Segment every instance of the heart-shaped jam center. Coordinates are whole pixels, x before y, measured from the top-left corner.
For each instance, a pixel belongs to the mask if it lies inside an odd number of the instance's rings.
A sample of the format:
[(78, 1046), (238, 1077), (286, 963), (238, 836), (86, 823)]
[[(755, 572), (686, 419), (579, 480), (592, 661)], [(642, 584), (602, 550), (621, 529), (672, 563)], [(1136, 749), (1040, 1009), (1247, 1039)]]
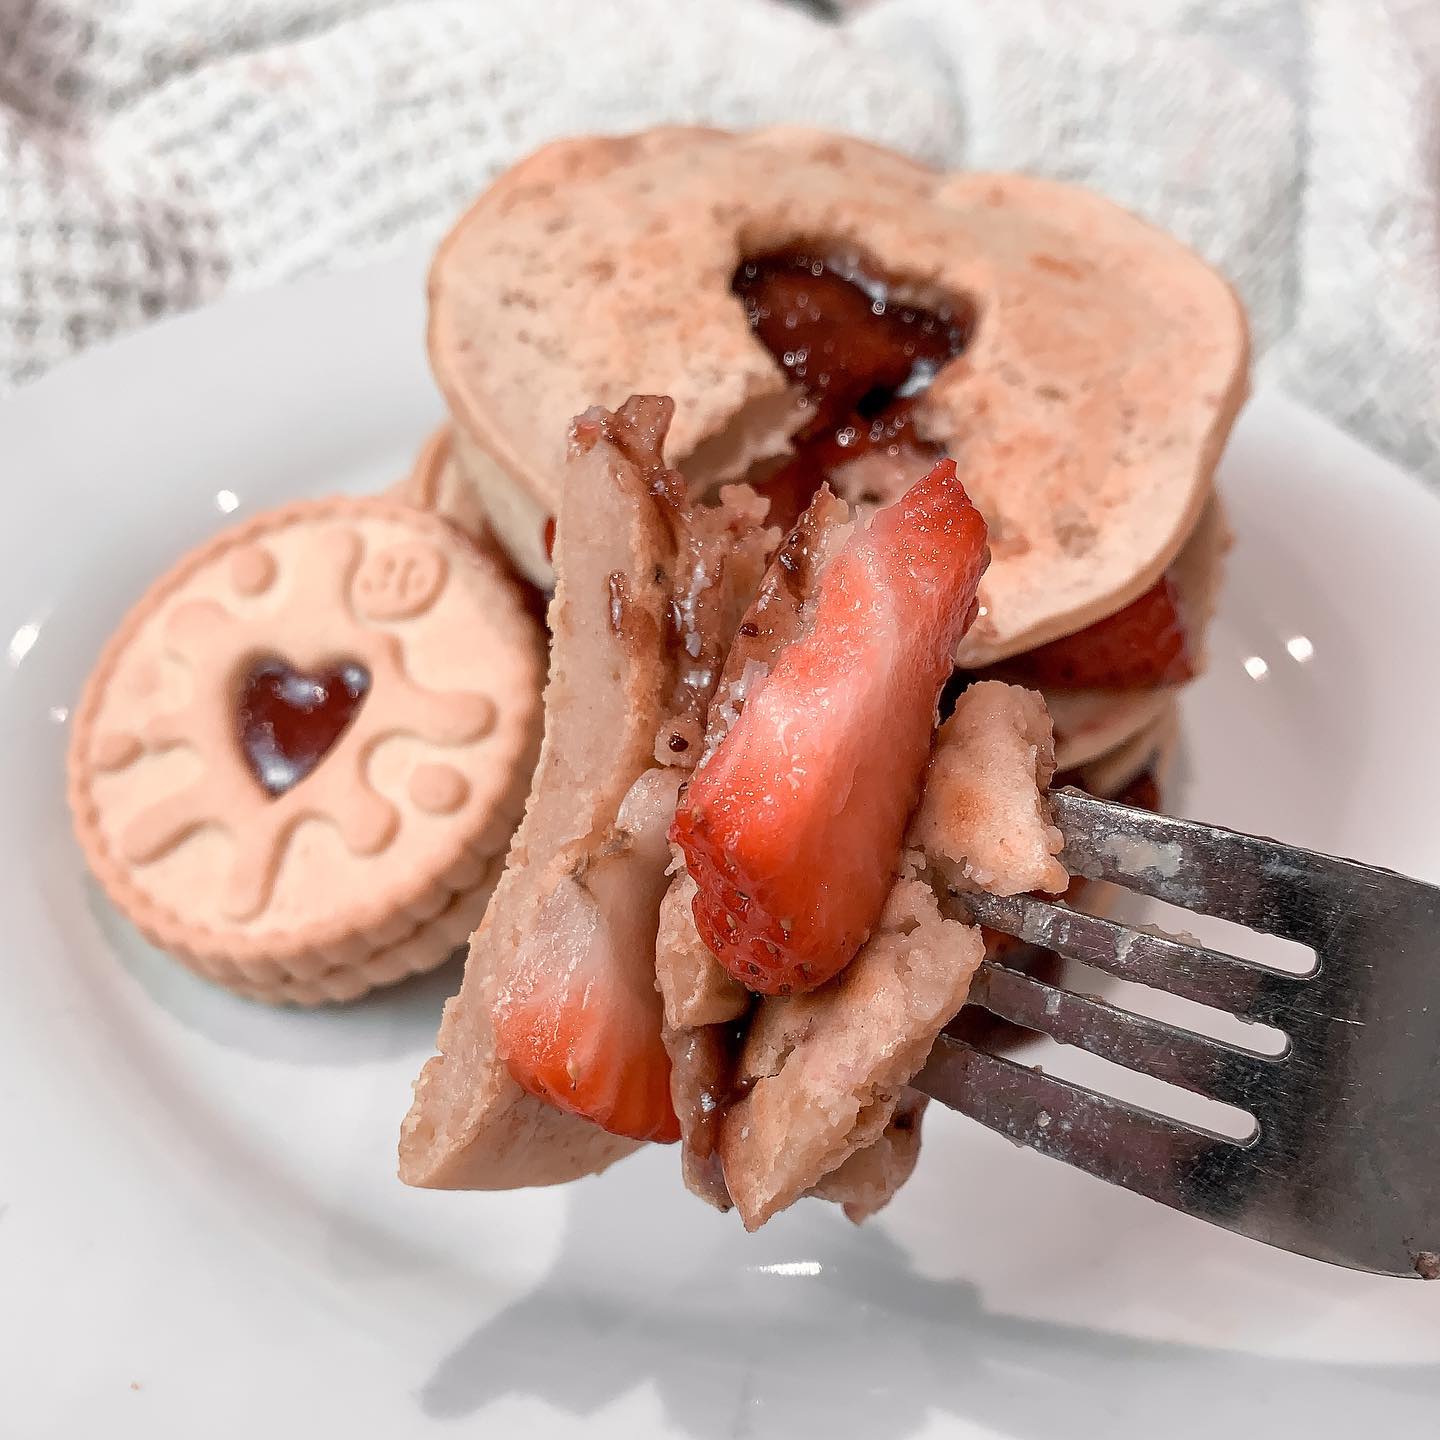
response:
[(332, 748), (357, 715), (370, 687), (370, 673), (355, 661), (341, 660), (315, 673), (301, 671), (282, 658), (271, 656), (256, 661), (241, 685), (238, 707), (238, 736), (243, 755), (256, 780), (271, 797), (282, 795), (305, 778)]
[[(786, 250), (745, 258), (735, 272), (730, 289), (743, 302), (749, 327), (797, 384), (810, 410), (810, 419), (792, 438), (792, 455), (783, 466), (753, 480), (771, 504), (769, 522), (788, 528), (813, 497), (820, 483), (845, 463), (875, 452), (906, 457), (900, 467), (905, 489), (941, 455), (937, 448), (921, 440), (910, 423), (913, 404), (946, 365), (966, 350), (976, 325), (975, 305), (961, 296), (930, 308), (898, 298), (881, 278), (810, 251)], [(892, 494), (854, 497), (875, 502), (897, 498)]]

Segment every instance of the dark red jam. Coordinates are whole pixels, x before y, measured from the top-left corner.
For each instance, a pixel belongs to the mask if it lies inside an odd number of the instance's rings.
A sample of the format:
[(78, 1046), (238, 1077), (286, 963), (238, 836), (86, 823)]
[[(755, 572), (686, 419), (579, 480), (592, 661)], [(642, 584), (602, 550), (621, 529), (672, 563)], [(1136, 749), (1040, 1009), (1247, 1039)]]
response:
[(272, 797), (282, 795), (305, 778), (331, 749), (356, 716), (371, 684), (369, 672), (355, 661), (339, 661), (314, 674), (300, 671), (284, 660), (273, 656), (258, 660), (242, 683), (237, 711), (238, 737), (242, 752), (259, 785)]
[(808, 504), (818, 486), (835, 467), (862, 454), (884, 449), (897, 456), (906, 444), (928, 459), (939, 458), (939, 451), (916, 438), (911, 423), (912, 405), (944, 366), (963, 352), (974, 329), (973, 309), (962, 304), (932, 310), (893, 299), (886, 284), (856, 268), (811, 252), (791, 250), (746, 259), (732, 278), (732, 292), (743, 301), (749, 326), (797, 385), (813, 414), (793, 440), (795, 456), (759, 485), (772, 503), (771, 520), (788, 528)]

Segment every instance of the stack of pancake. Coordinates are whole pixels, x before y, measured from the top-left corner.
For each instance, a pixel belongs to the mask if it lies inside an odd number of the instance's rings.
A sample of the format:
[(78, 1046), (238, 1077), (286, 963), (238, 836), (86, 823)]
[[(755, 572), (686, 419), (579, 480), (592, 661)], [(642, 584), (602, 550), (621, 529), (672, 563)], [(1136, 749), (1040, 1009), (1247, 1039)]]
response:
[[(991, 528), (993, 560), (981, 591), (982, 612), (956, 657), (963, 675), (996, 673), (1040, 687), (1054, 716), (1061, 780), (1153, 805), (1175, 737), (1177, 690), (1200, 670), (1227, 534), (1211, 476), (1246, 389), (1249, 350), (1243, 312), (1227, 283), (1180, 243), (1097, 196), (1064, 184), (1010, 175), (943, 174), (854, 139), (787, 128), (742, 134), (669, 127), (626, 138), (581, 138), (555, 143), (507, 173), (471, 207), (441, 246), (431, 273), (430, 359), (451, 414), (449, 486), (482, 507), (519, 572), (544, 589), (551, 583), (548, 555), (569, 419), (594, 403), (615, 407), (636, 391), (675, 397), (670, 455), (698, 494), (741, 479), (759, 486), (798, 452), (810, 483), (825, 478), (850, 500), (885, 501), (918, 477), (936, 453), (949, 452)], [(810, 339), (836, 276), (863, 294), (873, 315), (921, 317), (917, 365), (831, 406), (823, 353), (785, 344), (785, 326)], [(801, 303), (800, 327), (753, 302), (756, 261), (824, 279)], [(1168, 650), (1145, 655), (1157, 600), (1168, 606)], [(926, 334), (943, 332), (949, 347), (926, 357)], [(826, 350), (844, 366), (846, 335)]]
[[(1243, 312), (1228, 284), (1183, 245), (1095, 195), (1063, 184), (1010, 175), (948, 175), (850, 138), (786, 128), (742, 134), (668, 127), (625, 138), (583, 137), (553, 144), (498, 179), (444, 241), (431, 270), (429, 356), (451, 416), (408, 482), (425, 503), (472, 527), (480, 514), (517, 571), (543, 592), (554, 584), (551, 560), (572, 418), (598, 405), (618, 413), (632, 394), (674, 397), (665, 454), (699, 511), (711, 500), (753, 508), (747, 485), (764, 499), (778, 539), (824, 482), (863, 514), (898, 497), (947, 453), (988, 525), (992, 558), (942, 709), (978, 679), (1003, 679), (1041, 690), (1053, 719), (1059, 782), (1156, 807), (1177, 731), (1177, 693), (1200, 672), (1227, 536), (1212, 472), (1248, 386), (1248, 341)], [(402, 1171), (412, 1183), (467, 1186), (544, 1183), (601, 1167), (616, 1155), (612, 1136), (550, 1143), (515, 1169), (529, 1112), (494, 1060), (488, 998), (495, 982), (481, 930), (461, 998), (453, 1003), (402, 1144)], [(909, 1141), (863, 1154), (891, 1158), (858, 1191), (832, 1194), (864, 1214), (889, 1195), (914, 1163), (915, 1120), (902, 1087), (886, 1101)], [(750, 1225), (816, 1180), (811, 1173), (761, 1199), (734, 1190), (756, 1167), (736, 1163), (730, 1189)], [(717, 1204), (726, 1199), (692, 1164), (695, 1138), (686, 1130), (686, 1178)], [(845, 986), (817, 993), (845, 1030)], [(567, 532), (561, 556), (604, 548)], [(678, 610), (669, 628), (677, 648), (688, 629)], [(522, 869), (534, 846), (519, 844), (510, 861)], [(694, 552), (690, 564), (744, 563)], [(959, 1025), (994, 1023), (967, 1009)], [(569, 490), (567, 525), (582, 508)]]

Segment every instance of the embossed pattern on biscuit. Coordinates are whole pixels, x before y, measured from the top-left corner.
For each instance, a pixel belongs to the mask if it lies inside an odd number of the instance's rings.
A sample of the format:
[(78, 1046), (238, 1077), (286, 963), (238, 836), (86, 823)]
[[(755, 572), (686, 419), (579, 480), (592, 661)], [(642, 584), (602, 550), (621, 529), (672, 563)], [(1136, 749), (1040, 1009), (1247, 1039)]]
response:
[(293, 585), (290, 604), (299, 615), (326, 614), (321, 635), (283, 642), (300, 668), (319, 668), (337, 651), (355, 659), (370, 675), (370, 693), (361, 724), (343, 736), (309, 776), (279, 797), (252, 784), (233, 734), (234, 692), (240, 675), (255, 653), (255, 632), (217, 599), (189, 602), (172, 611), (165, 622), (166, 648), (189, 667), (194, 695), (187, 705), (155, 715), (138, 734), (101, 736), (99, 743), (111, 752), (117, 744), (138, 754), (185, 744), (198, 751), (203, 772), (192, 785), (155, 800), (130, 821), (121, 836), (122, 854), (133, 864), (151, 863), (204, 825), (226, 829), (235, 840), (235, 856), (225, 889), (224, 910), (232, 919), (251, 919), (266, 906), (286, 844), (297, 826), (308, 817), (333, 821), (353, 854), (375, 855), (391, 844), (400, 826), (397, 809), (369, 786), (365, 763), (373, 746), (391, 734), (412, 734), (443, 745), (478, 739), (494, 720), (494, 701), (478, 692), (439, 694), (417, 686), (406, 672), (400, 638), (367, 625), (363, 617), (413, 619), (432, 605), (445, 581), (445, 557), (412, 541), (398, 557), (392, 547), (364, 556), (363, 541), (354, 529), (338, 529), (318, 537), (310, 567)]
[[(78, 708), (71, 758), (71, 801), (86, 856), (112, 896), (146, 934), (217, 978), (254, 973), (244, 989), (279, 992), (271, 975), (306, 975), (382, 949), (385, 936), (409, 933), (450, 904), (505, 846), (519, 814), (536, 748), (543, 660), (540, 638), (513, 586), (494, 564), (445, 523), (382, 500), (309, 502), (256, 518), (181, 562), (133, 611), (109, 647)], [(320, 738), (288, 783), (267, 785), (243, 743), (242, 705), (258, 674), (279, 693), (291, 676), (323, 696), (336, 675), (356, 686), (350, 713), (325, 713)]]

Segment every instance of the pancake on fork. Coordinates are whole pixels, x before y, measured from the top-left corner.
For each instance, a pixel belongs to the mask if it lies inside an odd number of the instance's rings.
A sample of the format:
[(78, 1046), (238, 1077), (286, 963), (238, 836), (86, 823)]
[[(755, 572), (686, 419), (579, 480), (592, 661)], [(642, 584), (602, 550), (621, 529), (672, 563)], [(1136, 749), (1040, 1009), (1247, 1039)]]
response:
[[(546, 745), (528, 815), (406, 1126), (401, 1171), (412, 1183), (468, 1186), (543, 1182), (601, 1167), (642, 1140), (682, 1138), (686, 1183), (754, 1227), (804, 1193), (840, 1201), (855, 1219), (874, 1212), (914, 1167), (923, 1102), (905, 1084), (959, 1006), (990, 939), (967, 921), (964, 888), (1065, 890), (1045, 795), (1052, 778), (1151, 805), (1175, 734), (1175, 695), (1200, 672), (1227, 536), (1212, 471), (1247, 388), (1248, 338), (1231, 288), (1184, 246), (1093, 194), (1055, 182), (1005, 175), (944, 175), (857, 140), (784, 127), (745, 134), (667, 127), (624, 139), (583, 138), (552, 144), (497, 180), (446, 238), (431, 270), (429, 356), (451, 414), (450, 493), (475, 500), (518, 571), (556, 594)], [(704, 837), (692, 822), (783, 651), (805, 638), (835, 556), (909, 521), (870, 520), (913, 507), (916, 482), (947, 454), (988, 528), (989, 565), (946, 659), (954, 714), (940, 732), (904, 847), (855, 943), (813, 975), (788, 929), (738, 947), (719, 922), (751, 901), (746, 887), (706, 869)], [(599, 753), (582, 735), (587, 717), (630, 757), (576, 773), (558, 756)], [(585, 991), (601, 1005), (576, 1040), (574, 974), (605, 977)], [(753, 837), (738, 833), (712, 849), (726, 875)], [(619, 553), (612, 524), (640, 526), (652, 539)], [(637, 674), (649, 677), (641, 711), (616, 701)], [(627, 1094), (596, 1035), (641, 1079)], [(580, 628), (608, 661), (577, 659)], [(674, 396), (673, 419), (638, 398)], [(782, 979), (762, 981), (772, 940)], [(867, 888), (863, 865), (836, 886)]]

